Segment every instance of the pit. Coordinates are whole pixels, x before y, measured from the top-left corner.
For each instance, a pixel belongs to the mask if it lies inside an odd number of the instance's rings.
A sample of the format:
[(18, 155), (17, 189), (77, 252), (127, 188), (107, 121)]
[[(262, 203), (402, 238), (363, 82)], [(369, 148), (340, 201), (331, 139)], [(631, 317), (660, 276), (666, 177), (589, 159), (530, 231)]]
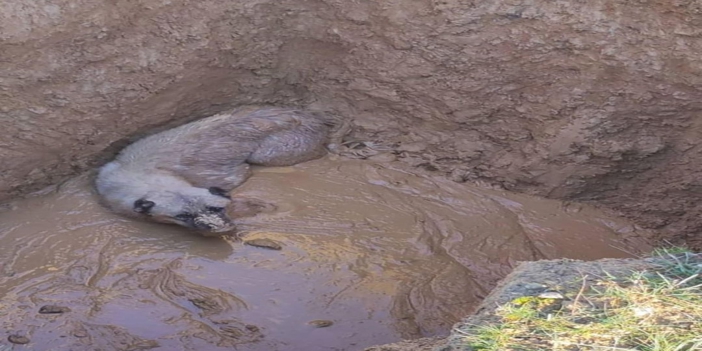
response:
[[(103, 341), (102, 349), (131, 349), (358, 350), (377, 344), (447, 334), (453, 324), (469, 313), (517, 262), (561, 257), (591, 260), (634, 256), (666, 241), (700, 249), (699, 180), (700, 43), (695, 32), (700, 18), (695, 3), (592, 1), (586, 3), (433, 1), (252, 1), (240, 2), (50, 0), (42, 4), (0, 4), (0, 114), (5, 130), (0, 138), (0, 186), (4, 324), (9, 332), (26, 334), (37, 350), (61, 345), (78, 350)], [(262, 169), (237, 192), (242, 195), (263, 197), (279, 205), (276, 211), (243, 219), (244, 239), (263, 238), (282, 243), (282, 250), (266, 250), (235, 241), (195, 237), (179, 229), (135, 222), (117, 217), (98, 206), (91, 186), (92, 172), (130, 142), (148, 134), (241, 105), (292, 106), (338, 114), (356, 125), (350, 140), (382, 151), (351, 158), (330, 157), (291, 167)], [(37, 312), (44, 304), (70, 307), (70, 312), (44, 315)], [(293, 178), (299, 186), (284, 186)]]

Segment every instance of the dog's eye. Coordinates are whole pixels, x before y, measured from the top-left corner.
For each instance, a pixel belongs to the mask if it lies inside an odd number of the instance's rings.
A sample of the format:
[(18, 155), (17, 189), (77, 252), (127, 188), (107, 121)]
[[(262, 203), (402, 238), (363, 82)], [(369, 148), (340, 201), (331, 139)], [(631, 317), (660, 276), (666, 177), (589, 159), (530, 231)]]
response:
[(188, 221), (193, 219), (194, 217), (194, 215), (187, 213), (182, 213), (177, 215), (176, 214), (175, 218), (182, 221)]
[(219, 207), (207, 206), (206, 209), (207, 211), (216, 213), (220, 213), (224, 211), (224, 209), (223, 207)]

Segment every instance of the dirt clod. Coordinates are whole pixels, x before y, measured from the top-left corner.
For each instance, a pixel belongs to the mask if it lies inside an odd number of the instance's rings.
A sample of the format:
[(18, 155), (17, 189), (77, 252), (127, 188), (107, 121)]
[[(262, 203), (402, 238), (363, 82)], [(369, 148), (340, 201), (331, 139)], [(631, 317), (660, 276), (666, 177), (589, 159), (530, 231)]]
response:
[(14, 344), (28, 344), (30, 341), (30, 339), (26, 337), (21, 335), (14, 334), (9, 336), (8, 337), (8, 341)]
[(72, 335), (77, 338), (85, 338), (89, 336), (88, 332), (84, 330), (77, 330), (73, 332)]
[(265, 239), (252, 239), (244, 241), (244, 244), (250, 246), (268, 249), (275, 250), (281, 250), (282, 246), (278, 243), (272, 240), (263, 238)]
[(332, 326), (334, 323), (333, 321), (329, 320), (313, 320), (309, 322), (308, 323), (308, 324), (314, 327), (319, 328), (324, 328)]
[(53, 305), (45, 305), (40, 308), (39, 311), (40, 314), (60, 314), (70, 312), (71, 310), (69, 307)]

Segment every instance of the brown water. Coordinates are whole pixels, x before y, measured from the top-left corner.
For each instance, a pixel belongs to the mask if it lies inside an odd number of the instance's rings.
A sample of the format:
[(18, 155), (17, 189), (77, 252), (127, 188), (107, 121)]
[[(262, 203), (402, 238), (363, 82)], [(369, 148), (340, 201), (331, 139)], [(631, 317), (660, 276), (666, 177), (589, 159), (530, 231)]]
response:
[[(0, 215), (0, 263), (2, 267), (0, 318), (4, 332), (29, 336), (31, 350), (217, 350), (270, 351), (359, 350), (366, 346), (409, 338), (447, 333), (451, 325), (467, 314), (516, 261), (564, 257), (584, 259), (607, 257), (630, 257), (630, 253), (648, 249), (630, 224), (585, 206), (575, 206), (459, 184), (444, 179), (419, 176), (367, 162), (323, 159), (291, 167), (259, 169), (235, 194), (259, 198), (278, 205), (276, 211), (240, 220), (244, 238), (269, 238), (284, 245), (280, 252), (253, 247), (235, 241), (195, 236), (177, 227), (137, 222), (110, 214), (96, 203), (89, 176), (78, 177), (47, 194), (16, 202)], [(38, 314), (39, 307), (48, 304), (71, 307), (71, 312), (56, 315)], [(335, 322), (331, 327), (315, 328), (307, 322), (321, 319)]]

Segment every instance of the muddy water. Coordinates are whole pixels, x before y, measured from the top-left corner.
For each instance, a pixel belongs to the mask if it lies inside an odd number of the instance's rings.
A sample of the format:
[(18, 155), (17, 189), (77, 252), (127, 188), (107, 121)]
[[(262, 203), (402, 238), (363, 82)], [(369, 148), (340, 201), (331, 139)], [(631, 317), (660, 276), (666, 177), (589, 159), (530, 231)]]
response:
[[(468, 312), (517, 261), (565, 257), (589, 260), (604, 257), (629, 257), (632, 253), (648, 249), (630, 224), (589, 208), (457, 184), (444, 179), (419, 176), (367, 162), (323, 159), (291, 167), (259, 169), (234, 195), (264, 199), (278, 207), (275, 211), (239, 220), (244, 240), (263, 238), (279, 242), (283, 248), (278, 251), (243, 245), (241, 241), (197, 237), (177, 227), (137, 222), (112, 215), (96, 204), (89, 176), (78, 177), (47, 194), (17, 202), (0, 214), (1, 314), (3, 333), (28, 336), (32, 350), (232, 350), (355, 350), (400, 339), (441, 334)], [(38, 314), (41, 305), (68, 306), (72, 311), (61, 314)], [(322, 329), (308, 323), (314, 320), (330, 320), (333, 324)]]

